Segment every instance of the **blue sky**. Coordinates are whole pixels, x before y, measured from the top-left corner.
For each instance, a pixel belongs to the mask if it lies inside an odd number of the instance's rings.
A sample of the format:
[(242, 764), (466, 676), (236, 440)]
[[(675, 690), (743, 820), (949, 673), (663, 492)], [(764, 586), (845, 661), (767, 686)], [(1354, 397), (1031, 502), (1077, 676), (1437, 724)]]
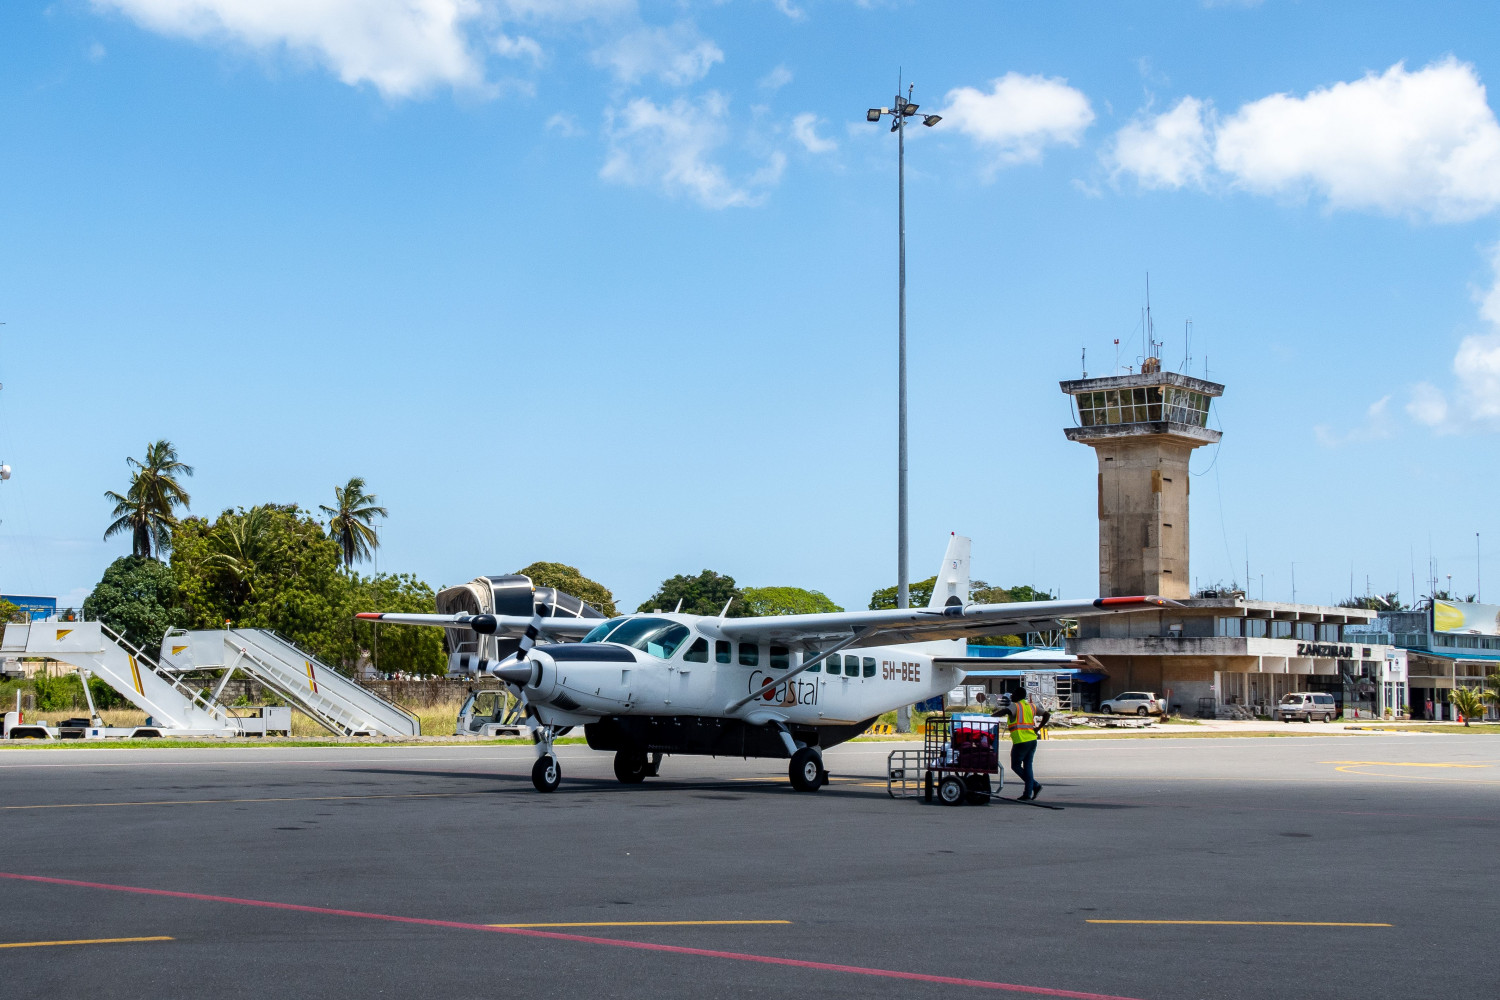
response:
[(1191, 370), (1228, 384), (1215, 416), (1225, 439), (1193, 459), (1192, 572), (1199, 582), (1243, 580), (1247, 550), (1253, 596), (1297, 599), (1324, 602), (1355, 591), (1424, 588), (1430, 550), (1442, 585), (1473, 592), (1478, 531), (1500, 596), (1495, 435), (1500, 428), (1500, 129), (1485, 85), (1500, 76), (1497, 17), (1492, 4), (1173, 3), (1109, 4), (543, 0), (62, 0), (0, 7), (0, 457), (16, 471), (0, 488), (0, 589), (80, 599), (129, 539), (103, 540), (106, 489), (124, 489), (127, 457), (166, 436), (195, 467), (193, 513), (275, 500), (314, 507), (359, 473), (390, 509), (378, 566), (444, 585), (546, 559), (574, 563), (633, 606), (665, 576), (712, 567), (748, 585), (807, 585), (855, 608), (895, 577), (895, 143), (863, 110), (892, 101), (899, 68), (942, 124), (908, 136), (908, 215), (913, 577), (931, 574), (951, 529), (973, 536), (976, 576), (1088, 595), (1097, 588), (1093, 453), (1062, 438), (1070, 410), (1056, 383), (1078, 375), (1084, 346), (1093, 375), (1136, 363), (1145, 274), (1168, 368), (1184, 366), (1183, 324), (1192, 319)]

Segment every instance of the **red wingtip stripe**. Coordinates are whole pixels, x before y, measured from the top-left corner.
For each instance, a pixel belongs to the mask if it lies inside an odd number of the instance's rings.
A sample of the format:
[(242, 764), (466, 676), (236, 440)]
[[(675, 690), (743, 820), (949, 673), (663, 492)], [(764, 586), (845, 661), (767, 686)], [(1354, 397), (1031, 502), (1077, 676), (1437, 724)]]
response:
[(355, 617), (360, 619), (373, 620), (378, 620), (383, 617), (383, 613), (370, 613), (357, 613)]

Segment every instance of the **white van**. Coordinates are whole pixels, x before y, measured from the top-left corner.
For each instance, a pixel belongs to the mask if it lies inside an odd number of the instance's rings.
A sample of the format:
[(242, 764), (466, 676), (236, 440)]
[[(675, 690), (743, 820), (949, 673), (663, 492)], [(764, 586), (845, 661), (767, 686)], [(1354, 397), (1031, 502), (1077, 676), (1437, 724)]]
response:
[(1299, 718), (1305, 722), (1312, 722), (1315, 718), (1327, 723), (1337, 715), (1338, 709), (1334, 698), (1331, 694), (1308, 692), (1294, 692), (1284, 695), (1274, 712), (1274, 718), (1284, 722), (1289, 722)]

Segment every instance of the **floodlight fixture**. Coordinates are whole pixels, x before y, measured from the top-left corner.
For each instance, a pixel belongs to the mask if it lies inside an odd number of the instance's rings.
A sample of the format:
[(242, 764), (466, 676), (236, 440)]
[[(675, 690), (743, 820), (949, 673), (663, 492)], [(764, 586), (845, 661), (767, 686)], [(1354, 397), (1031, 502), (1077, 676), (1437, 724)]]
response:
[(902, 111), (903, 115), (908, 116), (914, 115), (920, 105), (913, 103), (907, 102), (902, 105)]
[(933, 114), (924, 116), (923, 125), (929, 127), (935, 126), (937, 124), (942, 120), (941, 116)]
[(872, 122), (878, 122), (882, 116), (885, 109), (881, 108), (870, 108), (867, 112), (867, 121)]

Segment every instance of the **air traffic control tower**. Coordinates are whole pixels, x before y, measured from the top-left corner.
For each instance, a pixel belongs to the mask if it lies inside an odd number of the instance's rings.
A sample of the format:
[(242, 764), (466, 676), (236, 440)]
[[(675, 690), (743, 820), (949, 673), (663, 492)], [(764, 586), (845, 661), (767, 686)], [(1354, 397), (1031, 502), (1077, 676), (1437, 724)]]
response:
[(1159, 358), (1145, 358), (1141, 373), (1064, 381), (1059, 386), (1073, 400), (1077, 425), (1064, 430), (1068, 439), (1094, 447), (1098, 458), (1099, 571), (1101, 596), (1157, 595), (1168, 598), (1189, 598), (1189, 461), (1192, 449), (1220, 441), (1221, 432), (1206, 427), (1210, 401), (1223, 393), (1224, 385), (1160, 369)]

